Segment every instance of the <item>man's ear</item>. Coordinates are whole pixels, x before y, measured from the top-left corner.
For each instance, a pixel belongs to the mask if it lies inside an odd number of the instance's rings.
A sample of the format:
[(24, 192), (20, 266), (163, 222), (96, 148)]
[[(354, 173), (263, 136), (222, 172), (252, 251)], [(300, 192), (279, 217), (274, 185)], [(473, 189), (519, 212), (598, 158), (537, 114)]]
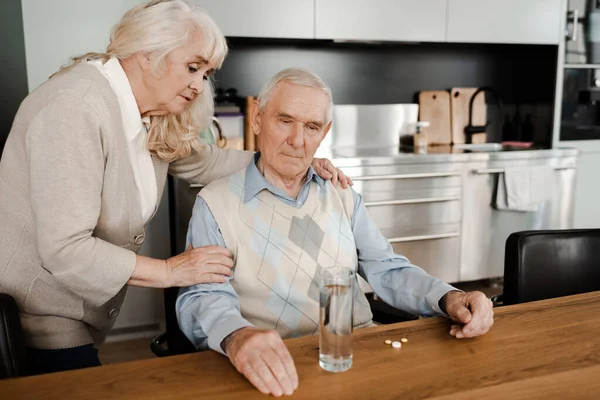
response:
[(329, 132), (332, 126), (332, 121), (331, 121), (325, 126), (323, 138), (327, 137), (326, 136)]
[(258, 100), (254, 99), (256, 100), (253, 100), (253, 105), (251, 109), (250, 116), (250, 120), (252, 131), (254, 134), (258, 136), (260, 132), (261, 122), (261, 114)]

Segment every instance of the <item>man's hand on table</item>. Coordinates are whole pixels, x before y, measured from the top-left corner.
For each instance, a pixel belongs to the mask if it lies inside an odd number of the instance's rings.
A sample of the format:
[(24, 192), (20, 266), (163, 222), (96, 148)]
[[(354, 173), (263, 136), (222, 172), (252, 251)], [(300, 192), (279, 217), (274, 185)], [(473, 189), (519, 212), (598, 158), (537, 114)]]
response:
[(238, 371), (242, 374), (260, 391), (265, 394), (271, 394), (277, 397), (283, 395), (291, 395), (298, 386), (298, 377), (294, 362), (288, 350), (280, 336), (276, 331), (259, 329), (252, 327), (245, 327), (231, 334), (224, 340), (224, 349), (229, 358)]
[(493, 304), (482, 292), (476, 291), (467, 293), (456, 291), (450, 291), (442, 299), (442, 303), (448, 316), (457, 324), (452, 325), (449, 334), (459, 339), (476, 337), (484, 334), (490, 329), (494, 322), (493, 315)]

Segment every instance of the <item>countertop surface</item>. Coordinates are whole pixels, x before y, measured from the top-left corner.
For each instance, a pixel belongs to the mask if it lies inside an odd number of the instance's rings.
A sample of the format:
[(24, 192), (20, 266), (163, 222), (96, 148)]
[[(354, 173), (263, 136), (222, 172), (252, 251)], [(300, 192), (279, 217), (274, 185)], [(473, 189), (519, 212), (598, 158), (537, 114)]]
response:
[(459, 162), (507, 160), (560, 158), (576, 158), (579, 152), (576, 148), (534, 149), (506, 148), (501, 150), (493, 151), (467, 150), (450, 146), (428, 147), (425, 153), (416, 153), (411, 149), (400, 149), (393, 147), (379, 147), (367, 148), (345, 147), (333, 149), (320, 149), (315, 156), (330, 158), (336, 166), (345, 166), (371, 164), (392, 164), (446, 162)]

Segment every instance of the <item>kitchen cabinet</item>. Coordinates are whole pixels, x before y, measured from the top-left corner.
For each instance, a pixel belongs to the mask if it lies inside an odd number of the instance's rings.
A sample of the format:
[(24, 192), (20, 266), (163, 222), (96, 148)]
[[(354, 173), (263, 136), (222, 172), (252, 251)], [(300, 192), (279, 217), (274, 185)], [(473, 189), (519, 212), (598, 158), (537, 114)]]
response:
[(563, 16), (562, 12), (563, 0), (454, 0), (448, 0), (447, 42), (484, 43), (542, 44), (558, 44), (560, 39), (560, 23)]
[[(461, 177), (460, 164), (429, 162), (420, 163), (410, 160), (398, 161), (397, 165), (357, 166), (343, 167), (344, 172), (353, 179), (355, 191), (361, 195), (370, 216), (383, 235), (390, 243), (395, 252), (408, 258), (412, 264), (417, 265), (433, 276), (448, 282), (457, 282), (459, 278), (461, 207)], [(345, 163), (335, 160), (336, 165)]]
[(213, 18), (226, 36), (309, 39), (314, 38), (314, 0), (213, 0), (192, 0), (191, 4), (204, 8)]
[(446, 32), (446, 8), (447, 0), (353, 0), (315, 0), (315, 39), (395, 41), (409, 41), (444, 42)]
[[(568, 229), (573, 228), (573, 217), (577, 154), (575, 150), (541, 150), (533, 152), (522, 152), (492, 153), (487, 157), (465, 163), (462, 210), (463, 208), (460, 281), (470, 281), (503, 276), (505, 247), (506, 240), (511, 233), (527, 230)], [(541, 203), (536, 211), (528, 212), (499, 211), (493, 205), (498, 183), (504, 168), (522, 167), (527, 168), (531, 166), (546, 166), (554, 169), (554, 184), (548, 196), (548, 200)]]

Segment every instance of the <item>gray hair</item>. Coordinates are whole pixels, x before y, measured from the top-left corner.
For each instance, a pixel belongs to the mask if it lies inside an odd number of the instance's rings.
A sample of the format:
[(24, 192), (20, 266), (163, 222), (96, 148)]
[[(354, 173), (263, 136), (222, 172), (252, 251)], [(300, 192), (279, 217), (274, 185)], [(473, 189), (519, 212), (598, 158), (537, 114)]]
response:
[(299, 85), (320, 89), (326, 94), (329, 100), (329, 104), (327, 112), (327, 118), (326, 123), (331, 123), (333, 111), (333, 102), (331, 89), (329, 87), (318, 75), (306, 69), (298, 68), (287, 68), (274, 75), (267, 84), (263, 87), (258, 96), (259, 108), (261, 112), (264, 112), (269, 101), (277, 84), (283, 81)]
[[(71, 64), (61, 69), (58, 73), (65, 72), (80, 62), (92, 59), (99, 59), (106, 61), (112, 57), (122, 60), (141, 52), (148, 53), (152, 72), (157, 76), (161, 76), (165, 70), (167, 56), (174, 50), (185, 45), (194, 39), (196, 34), (201, 34), (206, 42), (202, 56), (210, 63), (220, 68), (227, 54), (228, 49), (226, 39), (212, 18), (202, 9), (190, 6), (185, 0), (153, 0), (130, 9), (113, 28), (108, 46), (105, 53), (90, 53), (74, 58)], [(148, 148), (151, 153), (168, 162), (189, 156), (193, 148), (197, 147), (197, 133), (209, 126), (214, 110), (212, 82), (208, 81), (205, 85), (203, 94), (197, 98), (181, 115), (152, 116), (148, 139)]]

